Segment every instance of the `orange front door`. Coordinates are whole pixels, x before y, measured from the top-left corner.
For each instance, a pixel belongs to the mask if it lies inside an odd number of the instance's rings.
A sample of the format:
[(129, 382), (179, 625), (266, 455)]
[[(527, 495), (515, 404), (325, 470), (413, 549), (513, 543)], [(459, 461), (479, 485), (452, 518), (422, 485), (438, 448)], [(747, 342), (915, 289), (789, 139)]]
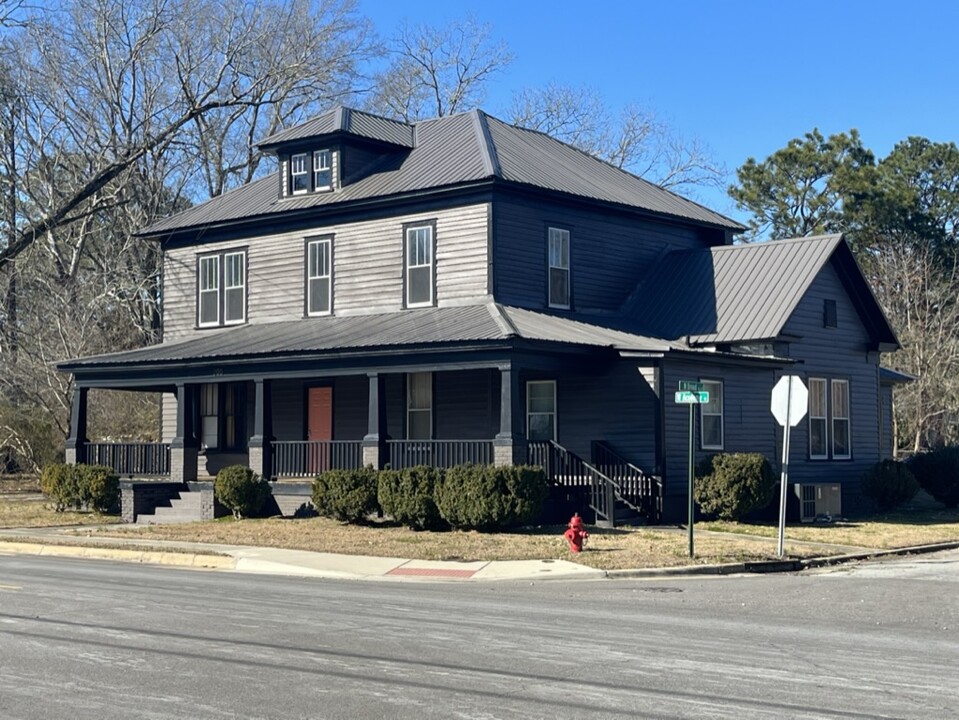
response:
[(308, 407), (307, 440), (312, 442), (308, 447), (307, 467), (310, 473), (315, 474), (321, 473), (330, 468), (331, 444), (333, 430), (332, 419), (333, 421), (332, 387), (312, 387), (308, 389)]

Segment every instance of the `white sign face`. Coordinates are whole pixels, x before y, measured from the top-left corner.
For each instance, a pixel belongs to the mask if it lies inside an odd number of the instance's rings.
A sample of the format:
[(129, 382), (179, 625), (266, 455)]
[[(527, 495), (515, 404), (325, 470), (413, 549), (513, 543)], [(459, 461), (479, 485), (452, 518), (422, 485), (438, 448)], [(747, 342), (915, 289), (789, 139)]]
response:
[(787, 422), (787, 406), (788, 408), (788, 423), (790, 427), (796, 426), (806, 414), (808, 407), (808, 390), (800, 377), (793, 375), (782, 376), (773, 389), (771, 396), (771, 411), (780, 425), (785, 426)]

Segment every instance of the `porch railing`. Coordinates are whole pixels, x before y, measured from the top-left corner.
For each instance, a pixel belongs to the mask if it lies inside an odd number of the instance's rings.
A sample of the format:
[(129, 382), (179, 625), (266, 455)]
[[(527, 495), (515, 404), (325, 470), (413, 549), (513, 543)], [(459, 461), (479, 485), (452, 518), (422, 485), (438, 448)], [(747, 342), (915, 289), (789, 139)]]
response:
[(362, 466), (362, 441), (272, 441), (272, 478), (282, 478), (313, 477), (329, 469), (354, 469)]
[(113, 468), (119, 475), (142, 476), (161, 476), (170, 474), (170, 444), (166, 443), (84, 443), (84, 461), (88, 464), (104, 465)]
[(662, 479), (658, 476), (650, 474), (625, 459), (614, 449), (604, 441), (593, 441), (591, 445), (591, 459), (593, 464), (616, 484), (621, 499), (636, 510), (646, 516), (647, 520), (652, 523), (660, 523), (662, 516), (663, 494)]
[(528, 448), (528, 460), (531, 465), (539, 465), (543, 467), (550, 482), (565, 487), (587, 487), (590, 509), (595, 512), (597, 524), (611, 526), (615, 525), (615, 506), (618, 495), (616, 484), (600, 470), (554, 441), (529, 443)]
[(476, 464), (491, 464), (493, 460), (493, 441), (477, 440), (387, 440), (389, 466), (394, 469), (401, 469), (418, 465), (425, 465), (438, 468), (447, 468), (457, 465), (469, 463)]

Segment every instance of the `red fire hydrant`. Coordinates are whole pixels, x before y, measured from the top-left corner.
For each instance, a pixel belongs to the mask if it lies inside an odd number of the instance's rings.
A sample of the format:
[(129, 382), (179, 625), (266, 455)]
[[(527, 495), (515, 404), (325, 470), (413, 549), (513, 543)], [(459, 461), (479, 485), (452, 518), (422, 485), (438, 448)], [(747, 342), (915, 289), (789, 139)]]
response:
[(570, 551), (574, 553), (578, 553), (582, 551), (585, 542), (589, 535), (585, 528), (582, 518), (576, 513), (574, 513), (564, 534), (565, 539), (568, 541)]

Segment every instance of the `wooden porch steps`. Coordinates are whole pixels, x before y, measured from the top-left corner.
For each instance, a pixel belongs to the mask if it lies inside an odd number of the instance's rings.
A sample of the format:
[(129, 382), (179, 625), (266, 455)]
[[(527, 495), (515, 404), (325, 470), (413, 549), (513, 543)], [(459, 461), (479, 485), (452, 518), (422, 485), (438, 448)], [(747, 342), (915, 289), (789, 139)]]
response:
[(156, 507), (153, 514), (142, 514), (137, 517), (136, 524), (144, 525), (173, 524), (201, 521), (201, 494), (197, 492), (183, 491), (170, 500), (170, 505)]

